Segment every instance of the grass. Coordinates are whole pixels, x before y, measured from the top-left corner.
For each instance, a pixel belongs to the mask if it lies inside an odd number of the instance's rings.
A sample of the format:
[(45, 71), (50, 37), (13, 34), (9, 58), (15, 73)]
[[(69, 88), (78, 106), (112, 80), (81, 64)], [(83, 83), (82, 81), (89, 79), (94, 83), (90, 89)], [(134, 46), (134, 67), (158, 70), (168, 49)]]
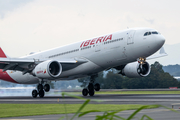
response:
[[(97, 91), (99, 92), (95, 92), (95, 94), (180, 94), (180, 91), (105, 91), (107, 92), (103, 91)], [(80, 95), (83, 93), (79, 92), (66, 92), (72, 94)], [(61, 92), (55, 92), (55, 94), (61, 94)]]
[[(58, 114), (65, 114), (65, 111), (64, 104), (0, 104), (0, 118), (9, 117), (27, 116), (41, 115)], [(113, 111), (122, 109), (123, 110), (133, 110), (138, 108), (144, 105), (134, 104), (123, 105), (111, 104), (88, 104), (81, 112), (89, 111), (92, 110), (96, 110), (104, 112), (105, 111)], [(76, 113), (82, 104), (66, 104), (66, 113)], [(157, 108), (157, 106), (155, 104), (154, 106), (150, 106), (149, 108)]]

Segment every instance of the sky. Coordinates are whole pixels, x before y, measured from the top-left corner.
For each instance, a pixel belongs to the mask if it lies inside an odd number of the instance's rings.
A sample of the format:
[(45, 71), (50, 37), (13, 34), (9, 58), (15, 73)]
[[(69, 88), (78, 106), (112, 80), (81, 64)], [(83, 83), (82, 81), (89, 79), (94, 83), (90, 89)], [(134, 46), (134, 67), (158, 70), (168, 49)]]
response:
[(179, 8), (180, 2), (179, 0), (152, 0), (150, 1), (140, 0), (85, 0), (21, 0), (0, 0), (0, 45), (7, 55), (11, 57), (20, 57), (28, 54), (31, 52), (36, 52), (45, 50), (60, 46), (95, 37), (129, 28), (140, 27), (146, 27), (153, 28), (159, 31), (166, 39), (166, 44), (171, 45), (180, 43), (178, 37), (180, 30), (180, 6)]

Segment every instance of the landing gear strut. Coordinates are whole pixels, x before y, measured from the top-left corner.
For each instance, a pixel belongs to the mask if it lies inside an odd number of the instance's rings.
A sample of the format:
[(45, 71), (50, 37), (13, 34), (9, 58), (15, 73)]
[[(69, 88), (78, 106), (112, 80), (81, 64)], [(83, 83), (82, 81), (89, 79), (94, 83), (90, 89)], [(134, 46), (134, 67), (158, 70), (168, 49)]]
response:
[(85, 88), (82, 90), (82, 94), (83, 96), (87, 96), (89, 92), (90, 97), (91, 96), (93, 96), (95, 92), (95, 91), (99, 91), (100, 89), (100, 84), (98, 83), (97, 82), (94, 86), (95, 77), (96, 79), (97, 75), (94, 75), (90, 77), (90, 82), (87, 88)]
[(37, 91), (35, 88), (32, 92), (32, 97), (35, 98), (36, 98), (38, 94), (40, 98), (43, 98), (45, 94), (45, 92), (49, 92), (50, 88), (50, 85), (49, 84), (45, 84), (43, 87), (43, 83), (42, 85), (41, 83), (37, 85)]

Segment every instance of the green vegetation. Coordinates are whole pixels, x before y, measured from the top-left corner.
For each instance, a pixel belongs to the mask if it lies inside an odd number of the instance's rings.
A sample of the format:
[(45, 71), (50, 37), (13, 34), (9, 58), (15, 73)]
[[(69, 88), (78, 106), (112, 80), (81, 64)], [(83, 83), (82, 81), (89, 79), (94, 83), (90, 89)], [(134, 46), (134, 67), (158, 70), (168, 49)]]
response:
[(180, 65), (176, 64), (177, 65), (173, 65), (163, 66), (163, 70), (166, 72), (167, 72), (172, 75), (175, 76), (180, 76)]
[[(66, 96), (70, 96), (75, 98), (84, 100), (86, 101), (82, 104), (0, 104), (0, 118), (7, 117), (26, 116), (40, 115), (59, 114), (64, 114), (64, 116), (60, 118), (60, 120), (64, 119), (68, 120), (68, 114), (70, 113), (74, 113), (74, 115), (69, 119), (71, 120), (72, 120), (77, 117), (81, 117), (90, 113), (97, 112), (103, 112), (103, 114), (101, 115), (97, 115), (95, 118), (95, 120), (118, 120), (116, 119), (123, 120), (132, 120), (138, 112), (139, 112), (144, 109), (148, 109), (153, 108), (163, 107), (172, 111), (179, 113), (178, 111), (173, 110), (161, 105), (146, 105), (130, 104), (126, 105), (108, 104), (89, 104), (90, 100), (91, 99), (87, 99), (77, 96), (67, 93), (62, 92), (63, 99)], [(135, 110), (127, 119), (115, 114), (125, 110)], [(152, 120), (152, 118), (146, 115), (141, 116), (141, 120), (148, 119), (148, 120)], [(102, 102), (98, 100), (97, 100), (91, 100), (97, 102)]]
[[(76, 113), (82, 104), (66, 104), (66, 112), (65, 109), (64, 104), (0, 104), (0, 118), (5, 117), (25, 116), (42, 115), (55, 114)], [(80, 112), (83, 112), (93, 110), (104, 111), (108, 111), (123, 110), (129, 110), (136, 109), (143, 106), (144, 105), (132, 104), (125, 105), (103, 104), (89, 104)], [(158, 106), (154, 105), (147, 108), (155, 108)]]
[[(180, 94), (180, 91), (99, 91), (97, 92), (96, 90), (95, 94), (97, 95), (98, 94)], [(68, 92), (66, 93), (77, 95), (82, 95), (82, 92)], [(54, 94), (59, 95), (57, 94), (61, 95), (61, 92), (57, 92)]]
[[(96, 115), (96, 116), (95, 120), (119, 120), (117, 119), (122, 120), (130, 120), (134, 119), (135, 115), (139, 113), (140, 111), (144, 109), (153, 108), (162, 107), (170, 110), (177, 113), (180, 113), (180, 112), (174, 110), (161, 105), (142, 105), (142, 106), (138, 108), (131, 114), (130, 115), (130, 116), (126, 118), (120, 117), (122, 116), (116, 115), (116, 114), (122, 111), (127, 110), (127, 108), (121, 108), (117, 110), (114, 110), (106, 111), (101, 115)], [(72, 95), (67, 93), (62, 93), (63, 98), (65, 95), (73, 97), (80, 99), (86, 100), (79, 108), (77, 112), (74, 114), (72, 118), (69, 119), (72, 120), (76, 117), (76, 116), (81, 117), (87, 114), (95, 112), (103, 112), (96, 109), (94, 110), (89, 110), (84, 112), (81, 110), (87, 106), (90, 101), (90, 99), (86, 99), (81, 97)], [(146, 119), (150, 120), (154, 120), (152, 118), (147, 115), (144, 114), (140, 119), (141, 120), (146, 120), (144, 119), (148, 120)], [(66, 111), (66, 116), (61, 117), (59, 120), (63, 120), (62, 119), (66, 118), (66, 120), (68, 119), (67, 113)], [(100, 101), (95, 100), (91, 100), (94, 101), (98, 102)], [(65, 107), (66, 109), (66, 106)]]
[[(112, 69), (107, 72), (106, 77), (104, 77), (104, 73), (102, 72), (98, 74), (100, 75), (96, 78), (96, 82), (100, 83), (102, 89), (141, 89), (158, 88), (163, 88), (176, 87), (180, 87), (180, 82), (179, 82), (175, 79), (168, 73), (163, 71), (161, 63), (156, 62), (155, 63), (151, 65), (151, 71), (149, 75), (145, 77), (133, 78), (131, 78), (125, 77), (119, 74), (117, 74), (119, 71)], [(82, 83), (81, 87), (87, 86), (89, 79), (88, 77), (84, 78), (81, 78), (77, 80)]]

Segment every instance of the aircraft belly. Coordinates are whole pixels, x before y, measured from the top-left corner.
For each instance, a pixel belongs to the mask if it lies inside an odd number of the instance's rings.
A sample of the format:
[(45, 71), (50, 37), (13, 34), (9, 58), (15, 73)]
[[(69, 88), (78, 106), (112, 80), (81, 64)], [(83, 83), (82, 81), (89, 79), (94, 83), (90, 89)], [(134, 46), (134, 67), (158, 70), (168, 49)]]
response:
[(7, 72), (12, 79), (13, 79), (20, 84), (34, 84), (39, 83), (39, 79), (33, 76), (28, 73), (24, 75), (23, 76), (22, 72), (16, 71), (17, 72), (9, 70)]
[(67, 71), (62, 72), (62, 74), (60, 76), (61, 79), (78, 78), (78, 77), (91, 75), (99, 72), (103, 70), (103, 68), (94, 63), (90, 61), (89, 62), (82, 64), (75, 68)]

